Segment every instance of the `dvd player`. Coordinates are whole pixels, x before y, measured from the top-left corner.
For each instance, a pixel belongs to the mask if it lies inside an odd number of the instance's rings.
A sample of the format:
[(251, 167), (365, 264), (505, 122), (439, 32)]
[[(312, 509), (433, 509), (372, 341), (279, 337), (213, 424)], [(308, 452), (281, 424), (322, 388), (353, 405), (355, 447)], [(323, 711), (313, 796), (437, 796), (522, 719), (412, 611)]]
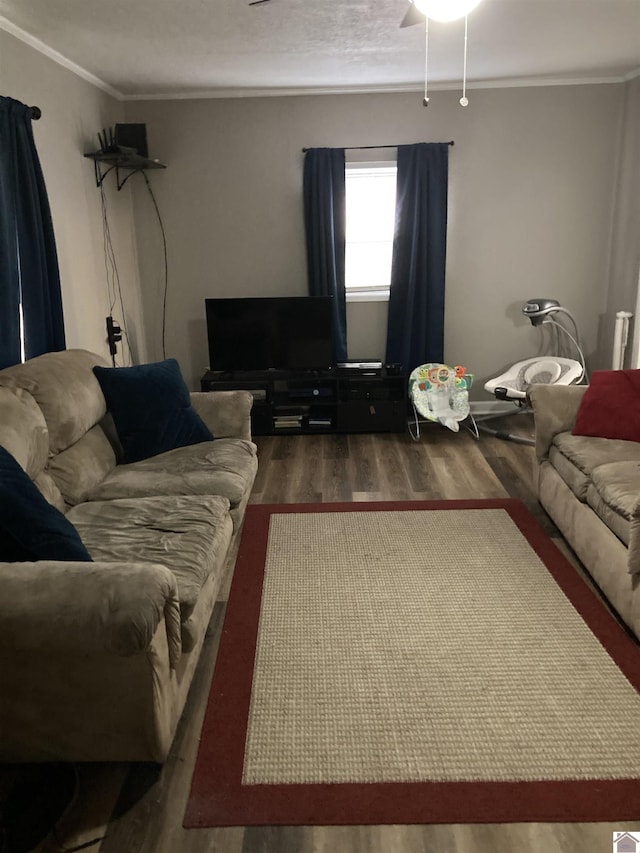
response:
[(340, 369), (369, 370), (382, 369), (382, 361), (348, 361), (346, 362), (338, 363), (337, 366)]

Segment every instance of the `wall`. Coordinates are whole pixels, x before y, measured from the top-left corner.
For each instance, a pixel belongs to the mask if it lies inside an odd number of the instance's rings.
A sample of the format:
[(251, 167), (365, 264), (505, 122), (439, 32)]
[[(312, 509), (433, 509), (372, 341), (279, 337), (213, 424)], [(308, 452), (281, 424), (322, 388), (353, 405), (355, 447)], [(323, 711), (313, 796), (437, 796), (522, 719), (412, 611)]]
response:
[[(100, 198), (95, 179), (93, 165), (83, 154), (98, 147), (96, 131), (125, 119), (122, 104), (96, 87), (6, 32), (0, 29), (0, 94), (42, 108), (42, 119), (33, 123), (34, 135), (47, 187), (58, 251), (67, 344), (69, 348), (85, 348), (109, 356), (106, 340), (105, 318), (109, 312), (110, 302), (107, 293)], [(105, 182), (105, 198), (125, 309), (124, 315), (119, 302), (113, 309), (114, 317), (129, 330), (134, 358), (143, 361), (146, 355), (130, 192), (127, 188), (118, 194), (113, 174)], [(118, 356), (118, 363), (129, 363), (129, 354), (125, 346)]]
[[(624, 121), (617, 161), (616, 202), (611, 235), (611, 256), (608, 297), (605, 310), (600, 319), (599, 356), (601, 365), (610, 368), (616, 312), (620, 310), (636, 312), (638, 295), (640, 262), (640, 76), (626, 83), (624, 103)], [(634, 351), (640, 354), (640, 324), (636, 318), (632, 322), (624, 366), (638, 366), (633, 357)]]
[[(519, 310), (526, 299), (537, 296), (555, 297), (576, 316), (590, 361), (596, 356), (600, 315), (605, 311), (616, 161), (625, 97), (624, 84), (471, 90), (467, 109), (459, 107), (457, 92), (435, 92), (427, 110), (418, 94), (310, 96), (283, 98), (128, 102), (126, 120), (146, 122), (151, 153), (168, 164), (168, 170), (150, 174), (167, 233), (169, 268), (167, 355), (177, 356), (192, 388), (208, 365), (203, 302), (206, 296), (301, 295), (307, 291), (301, 195), (303, 146), (349, 146), (456, 140), (450, 156), (449, 230), (445, 338), (445, 360), (466, 365), (477, 376), (474, 397), (488, 400), (481, 383), (516, 361), (537, 353), (542, 341)], [(163, 258), (158, 222), (143, 184), (137, 183), (134, 198), (142, 288), (150, 356), (160, 357)], [(350, 358), (384, 357), (386, 304), (348, 305)]]

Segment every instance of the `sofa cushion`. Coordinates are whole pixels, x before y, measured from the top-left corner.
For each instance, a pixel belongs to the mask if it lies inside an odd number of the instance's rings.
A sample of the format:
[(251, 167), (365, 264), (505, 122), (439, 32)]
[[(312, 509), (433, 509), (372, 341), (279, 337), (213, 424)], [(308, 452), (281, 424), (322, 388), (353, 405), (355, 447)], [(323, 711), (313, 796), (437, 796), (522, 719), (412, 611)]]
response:
[(631, 524), (630, 519), (611, 506), (603, 495), (597, 490), (593, 484), (590, 484), (587, 491), (587, 503), (600, 519), (609, 529), (613, 533), (629, 548), (631, 532)]
[(560, 450), (556, 444), (552, 444), (549, 450), (549, 461), (559, 474), (567, 485), (581, 502), (585, 502), (588, 488), (590, 483), (589, 476), (583, 471), (566, 455)]
[(610, 529), (629, 547), (631, 536), (631, 522), (635, 516), (640, 498), (640, 462), (614, 462), (598, 466), (592, 473), (592, 483), (588, 491), (587, 502)]
[(92, 493), (90, 500), (107, 500), (127, 497), (131, 498), (153, 495), (219, 495), (228, 499), (232, 508), (237, 506), (252, 486), (257, 467), (256, 446), (252, 442), (241, 439), (216, 439), (215, 441), (179, 448), (136, 463), (117, 466)]
[(95, 365), (103, 365), (107, 362), (100, 356), (84, 350), (66, 350), (59, 352), (46, 353), (22, 364), (6, 368), (1, 373), (31, 392), (42, 412), (48, 428), (50, 451), (55, 454), (76, 443), (88, 430), (102, 419), (107, 411), (104, 397), (92, 370)]
[(574, 435), (589, 436), (630, 441), (640, 442), (640, 370), (634, 369), (624, 370), (602, 370), (593, 372), (590, 384), (582, 399), (573, 430)]
[(18, 387), (5, 387), (0, 384), (0, 444), (15, 458), (32, 480), (45, 468), (49, 450), (49, 437), (46, 422), (40, 409), (30, 393)]
[(74, 505), (85, 501), (92, 492), (116, 466), (116, 457), (115, 452), (101, 425), (100, 423), (90, 429), (78, 442), (50, 459), (47, 471), (53, 478), (68, 505)]
[(0, 446), (0, 562), (10, 562), (48, 560), (79, 561), (90, 562), (91, 558), (77, 531), (68, 519), (45, 499), (36, 486), (10, 453)]
[(73, 507), (67, 515), (77, 529), (95, 561), (146, 562), (164, 565), (172, 571), (177, 581), (182, 622), (186, 621), (195, 606), (200, 590), (206, 579), (213, 571), (222, 567), (232, 532), (228, 499), (216, 496), (160, 496), (152, 497), (89, 502)]
[(135, 462), (175, 448), (212, 440), (213, 435), (192, 407), (188, 389), (182, 377), (178, 363), (174, 358), (160, 362), (125, 368), (112, 368), (96, 367), (94, 372), (101, 386), (114, 421), (127, 463)]
[(549, 455), (550, 461), (579, 499), (585, 501), (592, 472), (598, 467), (607, 463), (640, 461), (640, 443), (634, 442), (596, 437), (576, 436), (568, 432), (563, 432), (555, 436)]
[(56, 483), (48, 472), (44, 471), (37, 475), (33, 482), (48, 502), (65, 514), (67, 510), (67, 506), (63, 497)]

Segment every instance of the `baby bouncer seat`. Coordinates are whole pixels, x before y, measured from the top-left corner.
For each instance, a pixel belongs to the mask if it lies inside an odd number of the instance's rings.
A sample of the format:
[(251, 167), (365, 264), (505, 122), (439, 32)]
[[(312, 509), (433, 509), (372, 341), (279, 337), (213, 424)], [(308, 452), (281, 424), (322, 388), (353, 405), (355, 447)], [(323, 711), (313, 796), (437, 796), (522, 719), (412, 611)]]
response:
[(459, 424), (468, 417), (473, 425), (472, 430), (477, 438), (477, 430), (470, 408), (468, 393), (473, 381), (473, 375), (468, 373), (464, 367), (460, 366), (451, 367), (441, 363), (427, 363), (414, 368), (409, 377), (409, 396), (413, 407), (415, 432), (409, 427), (410, 434), (415, 441), (420, 438), (420, 417), (427, 421), (438, 422), (455, 432), (459, 431)]

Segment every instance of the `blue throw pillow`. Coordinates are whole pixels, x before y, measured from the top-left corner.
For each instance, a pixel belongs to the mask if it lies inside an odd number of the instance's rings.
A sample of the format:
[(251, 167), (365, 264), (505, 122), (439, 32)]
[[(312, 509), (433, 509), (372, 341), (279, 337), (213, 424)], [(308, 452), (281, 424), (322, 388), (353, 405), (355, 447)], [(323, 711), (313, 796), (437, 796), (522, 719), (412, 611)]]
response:
[(77, 561), (93, 561), (77, 531), (65, 515), (47, 501), (12, 455), (0, 446), (0, 562), (11, 562), (50, 560)]
[(191, 405), (189, 392), (175, 358), (160, 362), (131, 367), (109, 368), (97, 366), (93, 368), (113, 418), (118, 436), (122, 445), (126, 462), (139, 461), (176, 448), (212, 440), (213, 435)]

